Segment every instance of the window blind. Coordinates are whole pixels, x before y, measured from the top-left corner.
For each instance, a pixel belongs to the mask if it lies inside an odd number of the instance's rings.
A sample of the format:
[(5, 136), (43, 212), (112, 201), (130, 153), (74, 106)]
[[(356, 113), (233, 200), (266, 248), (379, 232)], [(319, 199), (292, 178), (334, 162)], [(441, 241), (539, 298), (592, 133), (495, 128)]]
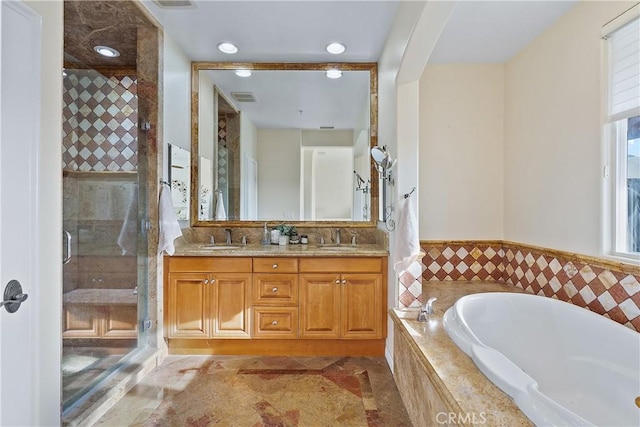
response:
[(635, 116), (640, 114), (640, 19), (636, 18), (624, 24), (607, 35), (608, 40), (609, 64), (609, 106), (608, 111), (609, 121), (615, 121)]

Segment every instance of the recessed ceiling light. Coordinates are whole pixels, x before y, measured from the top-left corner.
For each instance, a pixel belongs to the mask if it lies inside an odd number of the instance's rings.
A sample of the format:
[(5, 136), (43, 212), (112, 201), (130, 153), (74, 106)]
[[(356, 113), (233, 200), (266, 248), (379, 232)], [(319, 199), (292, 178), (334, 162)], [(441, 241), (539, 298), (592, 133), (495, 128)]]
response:
[(239, 69), (235, 71), (235, 74), (240, 77), (250, 77), (252, 74), (251, 70), (245, 69)]
[(94, 51), (103, 56), (112, 58), (120, 56), (120, 52), (117, 50), (108, 46), (107, 46), (97, 45), (99, 46), (94, 46)]
[(217, 45), (217, 48), (222, 52), (228, 54), (234, 54), (238, 52), (238, 48), (234, 44), (227, 42), (222, 42)]
[(338, 69), (330, 69), (326, 71), (326, 76), (331, 79), (337, 79), (342, 77), (342, 71)]
[(332, 54), (340, 54), (346, 51), (346, 47), (344, 44), (337, 42), (333, 42), (329, 44), (326, 47), (327, 52), (331, 53)]

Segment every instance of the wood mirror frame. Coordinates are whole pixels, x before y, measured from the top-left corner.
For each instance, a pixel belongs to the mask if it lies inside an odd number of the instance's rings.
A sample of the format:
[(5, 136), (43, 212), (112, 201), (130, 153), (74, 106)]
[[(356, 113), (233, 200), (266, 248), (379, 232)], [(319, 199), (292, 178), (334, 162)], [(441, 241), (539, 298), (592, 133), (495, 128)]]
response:
[[(231, 70), (242, 69), (268, 71), (324, 71), (335, 68), (345, 71), (369, 71), (370, 105), (369, 131), (370, 139), (370, 148), (378, 145), (377, 137), (378, 125), (378, 76), (377, 63), (341, 63), (337, 62), (327, 63), (250, 63), (228, 62), (206, 62), (194, 61), (191, 65), (191, 188), (199, 188), (199, 171), (198, 167), (199, 149), (198, 143), (199, 131), (198, 113), (199, 109), (199, 70)], [(379, 216), (379, 181), (373, 160), (370, 159), (370, 221), (298, 221), (286, 220), (286, 223), (298, 227), (348, 227), (355, 228), (376, 227)], [(190, 222), (192, 227), (262, 227), (265, 222), (271, 223), (285, 221), (280, 219), (260, 220), (198, 220), (198, 207), (199, 203), (197, 191), (191, 191), (190, 204)]]

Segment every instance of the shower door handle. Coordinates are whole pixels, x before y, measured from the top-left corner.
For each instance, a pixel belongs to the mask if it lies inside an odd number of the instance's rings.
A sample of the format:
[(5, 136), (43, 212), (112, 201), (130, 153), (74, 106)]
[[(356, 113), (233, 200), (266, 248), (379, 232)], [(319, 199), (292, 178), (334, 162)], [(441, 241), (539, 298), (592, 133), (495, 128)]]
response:
[(72, 238), (71, 234), (67, 231), (63, 229), (63, 238), (66, 243), (66, 253), (63, 258), (62, 263), (66, 264), (70, 261), (71, 257), (71, 242)]

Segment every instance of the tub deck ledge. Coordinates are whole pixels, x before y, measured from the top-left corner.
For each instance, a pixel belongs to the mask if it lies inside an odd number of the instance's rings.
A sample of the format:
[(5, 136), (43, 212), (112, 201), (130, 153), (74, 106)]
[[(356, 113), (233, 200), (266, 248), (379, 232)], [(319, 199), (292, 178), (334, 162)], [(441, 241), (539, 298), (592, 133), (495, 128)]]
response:
[(507, 426), (512, 427), (533, 425), (512, 400), (481, 373), (474, 363), (449, 337), (442, 324), (443, 313), (462, 296), (485, 292), (522, 292), (518, 288), (495, 283), (477, 282), (429, 282), (423, 285), (426, 298), (437, 297), (434, 313), (427, 322), (417, 322), (418, 309), (390, 309), (390, 315), (394, 323), (394, 376), (404, 403), (414, 425), (426, 425), (435, 426), (450, 425)]

